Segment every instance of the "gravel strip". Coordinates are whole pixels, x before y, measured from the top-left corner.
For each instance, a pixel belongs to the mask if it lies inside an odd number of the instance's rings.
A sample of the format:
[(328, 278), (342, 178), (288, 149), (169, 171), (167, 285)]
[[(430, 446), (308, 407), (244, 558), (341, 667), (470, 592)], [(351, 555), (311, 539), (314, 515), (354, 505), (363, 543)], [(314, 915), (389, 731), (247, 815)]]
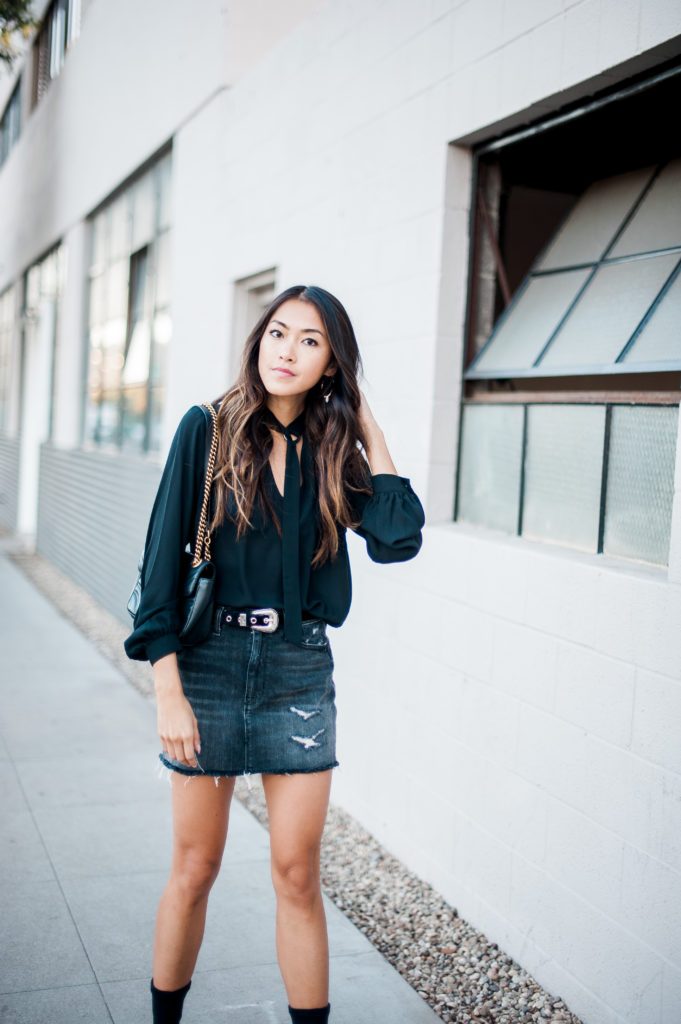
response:
[[(491, 1024), (581, 1023), (560, 1000), (551, 996), (521, 967), (463, 919), (433, 888), (410, 872), (346, 812), (333, 804), (329, 811), (322, 844), (322, 882), (326, 893), (446, 1023), (469, 1024), (482, 1021)], [(21, 551), (7, 535), (0, 539), (4, 550), (61, 612), (147, 697), (153, 697), (153, 679), (149, 665), (128, 661), (121, 645), (130, 628), (101, 608), (93, 598), (41, 557)], [(236, 796), (261, 823), (267, 827), (267, 813), (260, 777), (237, 779)]]

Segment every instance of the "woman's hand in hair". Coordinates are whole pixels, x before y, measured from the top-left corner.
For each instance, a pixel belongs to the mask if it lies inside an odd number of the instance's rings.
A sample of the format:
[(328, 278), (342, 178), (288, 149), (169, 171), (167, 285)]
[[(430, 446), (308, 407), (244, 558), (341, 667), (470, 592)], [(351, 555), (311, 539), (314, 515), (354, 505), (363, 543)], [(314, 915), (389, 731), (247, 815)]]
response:
[(372, 475), (385, 474), (397, 475), (397, 471), (392, 460), (382, 431), (373, 415), (364, 392), (360, 391), (361, 398), (359, 416), (366, 443), (365, 451), (371, 470)]
[(153, 666), (155, 687), (157, 702), (157, 728), (163, 749), (170, 758), (191, 767), (197, 767), (196, 753), (200, 753), (200, 740), (197, 720), (191, 707), (183, 692), (177, 661), (177, 656), (173, 653), (158, 660)]

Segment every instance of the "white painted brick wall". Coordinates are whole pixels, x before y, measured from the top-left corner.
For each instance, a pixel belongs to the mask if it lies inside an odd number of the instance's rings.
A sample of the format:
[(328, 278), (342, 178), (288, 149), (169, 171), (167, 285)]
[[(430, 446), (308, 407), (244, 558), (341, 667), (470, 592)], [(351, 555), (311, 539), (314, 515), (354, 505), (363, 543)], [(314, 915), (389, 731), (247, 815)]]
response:
[(681, 683), (678, 678), (671, 678), (639, 669), (636, 673), (635, 704), (632, 717), (633, 729), (631, 748), (634, 753), (661, 766), (681, 773), (681, 744), (679, 740), (679, 724), (681, 720)]
[[(676, 1021), (677, 1003), (681, 784), (678, 762), (677, 680), (635, 667), (660, 656), (650, 649), (665, 639), (647, 627), (631, 640), (631, 623), (648, 607), (659, 609), (669, 588), (661, 574), (510, 541), (486, 540), (478, 533), (446, 527), (427, 530), (424, 557), (407, 567), (364, 567), (359, 544), (352, 545), (358, 596), (349, 625), (335, 636), (342, 746), (336, 793), (413, 866), (433, 881), (464, 914), (468, 914), (573, 1006), (588, 1021)], [(594, 606), (602, 593), (611, 601), (606, 653), (579, 642), (576, 612), (562, 619), (552, 604), (543, 616), (522, 598), (529, 581), (517, 581), (511, 598), (483, 598), (498, 573), (501, 591), (523, 565), (532, 567), (531, 586), (550, 596), (558, 575), (558, 588), (592, 587)], [(384, 644), (365, 626), (363, 617), (386, 600), (385, 574), (397, 578), (402, 570), (410, 574), (411, 607), (422, 600), (427, 608), (386, 631)], [(428, 620), (452, 581), (460, 588), (461, 601), (445, 600), (434, 630)], [(356, 665), (371, 648), (374, 654), (361, 678), (362, 698), (354, 699)], [(393, 798), (405, 790), (405, 770), (410, 776), (409, 800)], [(460, 645), (467, 634), (478, 660)], [(491, 631), (492, 659), (481, 645)], [(419, 751), (427, 751), (427, 765), (419, 767)], [(355, 745), (356, 716), (364, 722)], [(355, 802), (355, 786), (365, 797)], [(357, 651), (357, 637), (368, 638)]]
[(555, 714), (618, 746), (629, 747), (634, 717), (634, 690), (635, 668), (626, 662), (607, 657), (586, 648), (572, 644), (558, 643), (555, 670)]
[(559, 883), (575, 892), (611, 917), (617, 917), (622, 895), (625, 842), (614, 833), (564, 803), (551, 799), (549, 803), (546, 842), (546, 871)]
[(663, 968), (662, 989), (662, 1010), (661, 1019), (668, 1021), (673, 1021), (675, 1015), (678, 1016), (679, 1007), (681, 1006), (681, 971), (679, 971), (669, 965), (665, 964)]

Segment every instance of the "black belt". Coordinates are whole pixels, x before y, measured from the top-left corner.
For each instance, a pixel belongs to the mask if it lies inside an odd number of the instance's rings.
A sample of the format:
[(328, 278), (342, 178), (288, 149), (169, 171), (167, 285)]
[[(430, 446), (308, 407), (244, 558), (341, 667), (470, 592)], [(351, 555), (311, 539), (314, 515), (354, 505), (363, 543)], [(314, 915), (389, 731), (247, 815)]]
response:
[[(217, 610), (217, 622), (220, 626), (225, 625), (241, 628), (248, 628), (267, 633), (272, 633), (284, 626), (284, 614), (282, 610), (269, 607), (265, 608), (238, 608), (230, 606), (220, 606)], [(307, 620), (319, 617), (303, 611), (302, 619)]]
[(247, 608), (221, 607), (219, 611), (219, 620), (220, 626), (225, 625), (243, 628), (248, 628), (267, 633), (273, 633), (283, 625), (283, 612), (270, 607), (253, 609)]

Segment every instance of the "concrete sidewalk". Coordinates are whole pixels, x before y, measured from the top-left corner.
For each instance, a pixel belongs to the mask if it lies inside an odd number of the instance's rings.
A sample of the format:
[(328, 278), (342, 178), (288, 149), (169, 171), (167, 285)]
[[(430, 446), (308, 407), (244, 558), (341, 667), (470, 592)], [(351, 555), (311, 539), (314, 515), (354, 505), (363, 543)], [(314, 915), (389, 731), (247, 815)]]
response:
[[(0, 1021), (4, 1024), (144, 1024), (150, 1020), (149, 983), (155, 910), (169, 870), (171, 837), (168, 783), (158, 778), (154, 709), (35, 588), (8, 559), (0, 555), (0, 784), (2, 791), (2, 827), (0, 833)], [(205, 939), (183, 1019), (188, 1024), (290, 1024), (274, 948), (274, 902), (269, 874), (268, 833), (235, 801), (223, 868), (211, 897)], [(339, 911), (327, 900), (331, 954), (331, 998), (333, 1024), (434, 1024), (439, 1018)]]

